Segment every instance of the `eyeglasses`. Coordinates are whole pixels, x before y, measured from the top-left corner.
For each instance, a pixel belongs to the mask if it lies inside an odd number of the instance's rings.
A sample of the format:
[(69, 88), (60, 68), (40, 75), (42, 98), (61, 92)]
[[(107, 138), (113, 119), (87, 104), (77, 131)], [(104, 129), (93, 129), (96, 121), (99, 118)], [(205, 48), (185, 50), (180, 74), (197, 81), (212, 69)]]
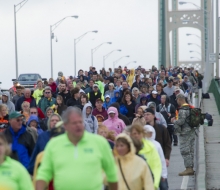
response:
[(52, 92), (45, 92), (45, 94), (50, 94)]
[(32, 114), (37, 114), (37, 112), (29, 112)]
[(17, 118), (16, 121), (18, 122), (22, 122), (24, 120), (22, 119)]

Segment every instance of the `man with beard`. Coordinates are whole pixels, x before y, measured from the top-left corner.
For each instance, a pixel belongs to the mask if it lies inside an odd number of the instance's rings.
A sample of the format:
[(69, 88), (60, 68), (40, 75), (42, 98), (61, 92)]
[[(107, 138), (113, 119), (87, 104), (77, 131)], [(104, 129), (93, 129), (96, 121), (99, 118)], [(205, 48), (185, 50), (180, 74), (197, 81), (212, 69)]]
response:
[(60, 86), (61, 92), (58, 92), (58, 95), (61, 95), (63, 99), (65, 106), (67, 102), (67, 100), (71, 98), (71, 95), (69, 91), (67, 90), (66, 85), (65, 83), (61, 83)]

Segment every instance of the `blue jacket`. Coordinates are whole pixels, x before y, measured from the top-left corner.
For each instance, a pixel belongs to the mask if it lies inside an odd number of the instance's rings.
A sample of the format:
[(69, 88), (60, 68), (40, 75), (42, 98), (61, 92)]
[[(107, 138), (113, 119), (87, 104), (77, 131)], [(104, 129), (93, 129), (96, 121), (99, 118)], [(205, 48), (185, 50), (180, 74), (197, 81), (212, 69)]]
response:
[(36, 121), (37, 123), (37, 131), (38, 135), (42, 133), (43, 131), (40, 126), (38, 117), (35, 115), (31, 115), (27, 123), (27, 126), (31, 127), (30, 126), (31, 121)]
[[(119, 90), (115, 90), (114, 92), (114, 96), (111, 100), (111, 103), (113, 103), (117, 102), (120, 98), (120, 91)], [(117, 98), (115, 95), (117, 92), (119, 95)]]
[(46, 131), (44, 132), (38, 136), (38, 138), (32, 154), (30, 160), (29, 164), (27, 170), (28, 168), (28, 172), (32, 175), (33, 173), (35, 161), (38, 154), (43, 151), (50, 138), (50, 131)]
[(108, 109), (113, 102), (111, 100), (107, 103), (108, 102), (104, 101), (103, 106), (105, 109), (105, 110), (109, 110)]
[(11, 144), (12, 153), (11, 156), (14, 159), (20, 161), (26, 169), (29, 163), (30, 157), (34, 148), (35, 142), (34, 144), (34, 140), (31, 134), (26, 131), (26, 127), (22, 125), (21, 129), (16, 133), (15, 133), (11, 127), (10, 127), (4, 131), (4, 133), (6, 137), (9, 144)]

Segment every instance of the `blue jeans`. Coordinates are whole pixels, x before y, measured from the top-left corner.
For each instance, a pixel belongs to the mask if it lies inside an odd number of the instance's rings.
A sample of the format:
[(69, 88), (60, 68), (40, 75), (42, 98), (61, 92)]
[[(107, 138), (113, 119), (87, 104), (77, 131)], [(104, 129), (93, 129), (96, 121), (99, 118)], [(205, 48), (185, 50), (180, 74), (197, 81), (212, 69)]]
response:
[(162, 180), (161, 178), (160, 185), (159, 186), (160, 190), (168, 190), (169, 189), (168, 184), (168, 183), (167, 179)]

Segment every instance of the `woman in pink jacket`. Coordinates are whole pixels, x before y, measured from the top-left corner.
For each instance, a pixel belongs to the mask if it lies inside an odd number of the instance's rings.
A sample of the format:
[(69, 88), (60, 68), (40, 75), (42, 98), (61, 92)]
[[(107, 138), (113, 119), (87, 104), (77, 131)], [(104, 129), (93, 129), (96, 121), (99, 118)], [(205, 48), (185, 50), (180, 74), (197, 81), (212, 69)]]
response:
[(122, 132), (126, 126), (124, 122), (122, 121), (124, 120), (119, 119), (118, 116), (118, 110), (114, 107), (109, 107), (107, 112), (108, 114), (108, 119), (103, 122), (103, 125), (107, 126), (107, 127), (110, 131), (114, 131), (116, 136), (121, 133), (122, 133)]

